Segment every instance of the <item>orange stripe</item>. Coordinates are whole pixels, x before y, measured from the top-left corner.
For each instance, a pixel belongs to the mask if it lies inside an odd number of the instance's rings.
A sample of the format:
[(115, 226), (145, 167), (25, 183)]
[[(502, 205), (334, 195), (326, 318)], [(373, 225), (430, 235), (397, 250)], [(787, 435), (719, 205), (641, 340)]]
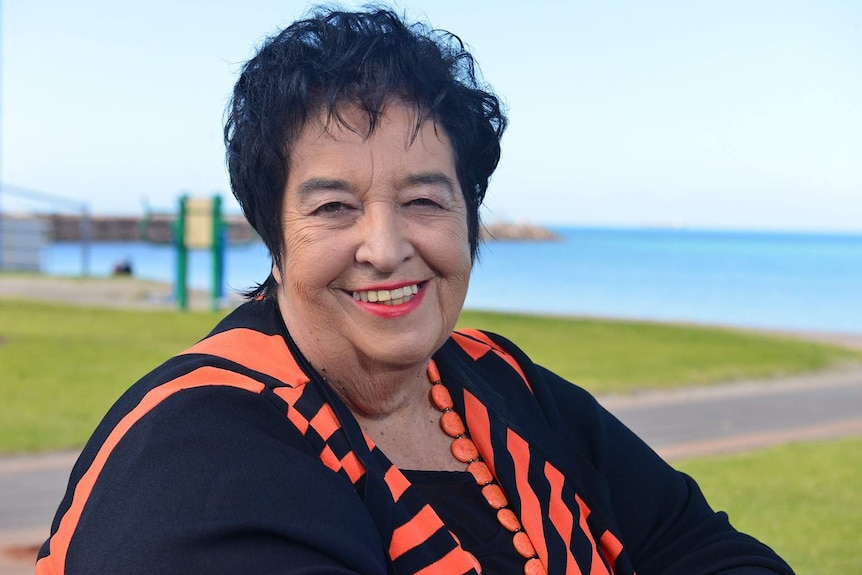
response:
[(288, 407), (286, 415), (288, 419), (300, 432), (304, 437), (310, 424), (306, 418), (294, 406), (302, 396), (306, 388), (305, 385), (297, 388), (285, 387), (277, 387), (273, 389), (273, 393), (279, 397), (287, 403)]
[(340, 423), (332, 408), (328, 403), (324, 403), (309, 423), (326, 442), (331, 437), (334, 432), (340, 428)]
[(573, 556), (570, 547), (574, 523), (574, 519), (570, 509), (563, 503), (562, 494), (564, 482), (564, 475), (547, 461), (545, 467), (545, 475), (548, 480), (551, 490), (549, 509), (549, 518), (565, 544), (566, 550), (566, 574), (581, 575), (582, 573)]
[(473, 360), (477, 360), (484, 356), (491, 350), (488, 346), (476, 341), (472, 338), (466, 336), (460, 332), (452, 332), (452, 340), (461, 347)]
[(591, 548), (591, 562), (590, 575), (611, 575), (605, 567), (599, 554), (597, 546), (587, 523), (587, 520), (592, 511), (589, 508), (579, 495), (575, 494), (575, 498), (580, 511), (579, 526), (589, 541)]
[(490, 426), (488, 412), (484, 405), (472, 394), (468, 391), (464, 389), (465, 418), (471, 438), (478, 449), (481, 457), (494, 474), (494, 454), (490, 437)]
[(607, 529), (600, 539), (599, 544), (601, 553), (613, 571), (617, 559), (620, 555), (623, 549), (622, 543)]
[[(309, 422), (295, 406), (296, 402), (301, 398), (306, 388), (305, 385), (297, 388), (283, 387), (274, 388), (273, 392), (288, 404), (287, 419), (305, 436), (308, 428), (313, 427), (322, 437), (326, 442), (341, 425), (330, 404), (325, 403)], [(329, 468), (337, 472), (343, 469), (354, 484), (364, 475), (366, 470), (364, 466), (352, 451), (340, 460), (327, 444), (319, 456), (323, 463)]]
[(365, 473), (365, 468), (364, 466), (353, 451), (351, 451), (341, 459), (340, 464), (354, 485)]
[(287, 416), (288, 420), (298, 429), (303, 436), (305, 436), (310, 425), (307, 419), (297, 409), (292, 406), (288, 408)]
[(404, 475), (393, 465), (385, 472), (384, 479), (393, 497), (393, 500), (397, 503), (400, 498), (407, 489), (411, 485)]
[(320, 460), (322, 461), (324, 465), (336, 473), (341, 470), (341, 463), (340, 461), (332, 450), (329, 445), (324, 445), (324, 447), (319, 455)]
[(51, 556), (49, 555), (42, 558), (37, 561), (35, 569), (35, 575), (55, 575), (56, 573), (53, 569), (53, 565), (51, 562)]
[(456, 547), (444, 556), (435, 562), (420, 570), (415, 572), (415, 575), (456, 575), (468, 573), (475, 568), (479, 573), (478, 562), (471, 555), (460, 547)]
[(542, 563), (548, 565), (547, 549), (545, 539), (541, 507), (537, 496), (528, 483), (528, 473), (530, 458), (529, 446), (525, 440), (512, 430), (508, 428), (507, 441), (507, 447), (513, 458), (516, 485), (521, 501), (521, 521)]
[(426, 541), (443, 527), (443, 523), (429, 505), (425, 505), (422, 509), (408, 521), (394, 530), (389, 548), (389, 556), (393, 561), (405, 553)]
[(236, 328), (207, 337), (179, 355), (198, 353), (212, 355), (226, 359), (273, 377), (294, 387), (304, 385), (309, 381), (296, 362), (280, 335), (269, 336), (247, 328)]
[(368, 435), (363, 432), (363, 436), (369, 451), (373, 451), (375, 447), (375, 445)]
[[(475, 356), (464, 346), (466, 345), (474, 350), (473, 353), (478, 352), (478, 343), (466, 337), (455, 338), (454, 336), (462, 334), (476, 339), (484, 343), (495, 352), (498, 356), (509, 364), (520, 376), (529, 389), (532, 391), (530, 384), (517, 361), (507, 352), (500, 347), (483, 332), (473, 329), (463, 329), (453, 333), (453, 339), (475, 360), (487, 353), (487, 349), (481, 355)], [(472, 345), (466, 342), (472, 342)]]
[(265, 388), (264, 384), (239, 374), (218, 368), (206, 366), (196, 370), (153, 389), (147, 393), (136, 407), (126, 414), (105, 440), (90, 466), (76, 485), (71, 505), (62, 518), (57, 531), (50, 539), (50, 554), (40, 562), (50, 559), (52, 571), (47, 564), (41, 573), (63, 573), (70, 542), (80, 520), (82, 513), (103, 468), (115, 448), (132, 426), (166, 399), (178, 392), (188, 389), (209, 386), (229, 386), (260, 394)]

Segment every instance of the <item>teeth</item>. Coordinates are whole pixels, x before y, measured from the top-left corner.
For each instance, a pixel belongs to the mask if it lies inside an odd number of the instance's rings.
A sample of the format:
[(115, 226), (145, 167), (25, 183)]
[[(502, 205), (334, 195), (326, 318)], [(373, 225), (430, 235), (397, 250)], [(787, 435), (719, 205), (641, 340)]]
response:
[(363, 302), (380, 303), (386, 305), (399, 305), (408, 301), (419, 292), (418, 283), (413, 285), (405, 286), (391, 290), (352, 291), (352, 297)]

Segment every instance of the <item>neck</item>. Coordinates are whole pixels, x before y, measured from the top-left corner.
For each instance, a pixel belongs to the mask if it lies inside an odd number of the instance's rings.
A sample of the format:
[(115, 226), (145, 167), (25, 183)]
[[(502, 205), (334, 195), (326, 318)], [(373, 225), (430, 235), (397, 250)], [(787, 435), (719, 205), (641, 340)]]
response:
[(314, 366), (324, 378), (333, 390), (358, 419), (381, 420), (404, 413), (408, 413), (416, 407), (427, 403), (427, 378), (425, 374), (425, 366), (414, 366), (407, 368), (388, 368), (378, 365), (366, 366), (359, 362), (353, 366), (340, 369), (336, 366), (317, 365), (312, 361)]
[(344, 343), (334, 346), (331, 341), (326, 349), (322, 349), (317, 341), (304, 330), (292, 331), (285, 318), (285, 324), (294, 343), (302, 355), (350, 411), (365, 434), (399, 468), (410, 469), (463, 471), (464, 465), (452, 458), (449, 448), (450, 439), (440, 430), (440, 415), (429, 401), (429, 382), (426, 369), (430, 358), (395, 364), (374, 360), (362, 354), (354, 346)]
[(291, 317), (283, 312), (291, 307), (280, 290), (278, 294), (278, 304), (284, 324), (294, 344), (301, 354), (324, 379), (355, 416), (373, 419), (385, 418), (424, 400), (427, 361), (431, 358), (413, 356), (403, 362), (385, 361), (367, 355), (345, 338), (328, 338), (324, 343), (315, 335), (315, 326), (305, 325), (301, 319), (297, 319), (298, 326), (291, 325)]
[[(317, 363), (312, 358), (307, 358), (349, 409), (368, 438), (383, 451), (392, 463), (402, 469), (463, 471), (465, 465), (453, 459), (449, 448), (450, 440), (440, 429), (440, 415), (429, 401), (429, 383), (425, 364), (408, 368), (387, 368), (376, 363), (371, 367), (359, 362), (352, 364), (342, 361), (327, 364)], [(345, 355), (330, 354), (326, 357), (337, 357), (343, 360)]]
[(429, 401), (429, 383), (424, 364), (411, 369), (386, 371), (377, 366), (372, 370), (350, 370), (348, 380), (341, 379), (337, 371), (315, 366), (326, 379), (332, 389), (351, 411), (365, 434), (400, 469), (464, 471), (464, 465), (452, 458), (449, 448), (450, 440), (440, 430), (439, 421), (440, 415)]

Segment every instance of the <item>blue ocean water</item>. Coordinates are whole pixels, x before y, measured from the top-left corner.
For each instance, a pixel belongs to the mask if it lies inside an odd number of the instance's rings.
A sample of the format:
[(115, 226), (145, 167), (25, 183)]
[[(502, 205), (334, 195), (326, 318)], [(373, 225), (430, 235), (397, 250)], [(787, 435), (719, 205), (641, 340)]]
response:
[[(862, 333), (862, 235), (633, 229), (555, 228), (563, 239), (559, 242), (493, 242), (485, 245), (472, 277), (466, 308), (693, 322), (780, 329)], [(115, 263), (126, 258), (132, 262), (137, 277), (173, 282), (174, 254), (171, 246), (136, 243), (103, 243), (90, 245), (90, 273), (107, 276)], [(231, 246), (226, 257), (226, 288), (243, 290), (266, 278), (270, 264), (265, 248), (259, 243)], [(44, 271), (53, 274), (76, 274), (81, 272), (81, 245), (76, 243), (63, 243), (51, 245), (43, 255)], [(209, 255), (203, 252), (192, 252), (190, 260), (190, 284), (201, 289), (209, 289)]]

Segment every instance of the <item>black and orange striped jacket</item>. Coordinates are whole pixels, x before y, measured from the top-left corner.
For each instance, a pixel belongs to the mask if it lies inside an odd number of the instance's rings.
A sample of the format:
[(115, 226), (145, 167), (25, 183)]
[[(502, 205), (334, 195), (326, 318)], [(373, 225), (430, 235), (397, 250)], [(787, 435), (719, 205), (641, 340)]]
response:
[[(68, 489), (37, 562), (36, 575), (85, 574), (288, 574), (292, 573), (441, 574), (477, 573), (478, 568), (422, 496), (363, 434), (354, 418), (294, 347), (273, 302), (255, 300), (240, 307), (219, 324), (208, 337), (144, 377), (118, 400), (94, 433), (73, 470)], [(731, 528), (723, 514), (711, 512), (693, 481), (671, 469), (585, 392), (530, 362), (516, 347), (497, 336), (469, 330), (454, 333), (435, 356), (441, 374), (484, 460), (489, 464), (551, 574), (628, 575), (717, 573), (736, 565), (749, 565), (748, 573), (792, 573), (768, 548)]]

